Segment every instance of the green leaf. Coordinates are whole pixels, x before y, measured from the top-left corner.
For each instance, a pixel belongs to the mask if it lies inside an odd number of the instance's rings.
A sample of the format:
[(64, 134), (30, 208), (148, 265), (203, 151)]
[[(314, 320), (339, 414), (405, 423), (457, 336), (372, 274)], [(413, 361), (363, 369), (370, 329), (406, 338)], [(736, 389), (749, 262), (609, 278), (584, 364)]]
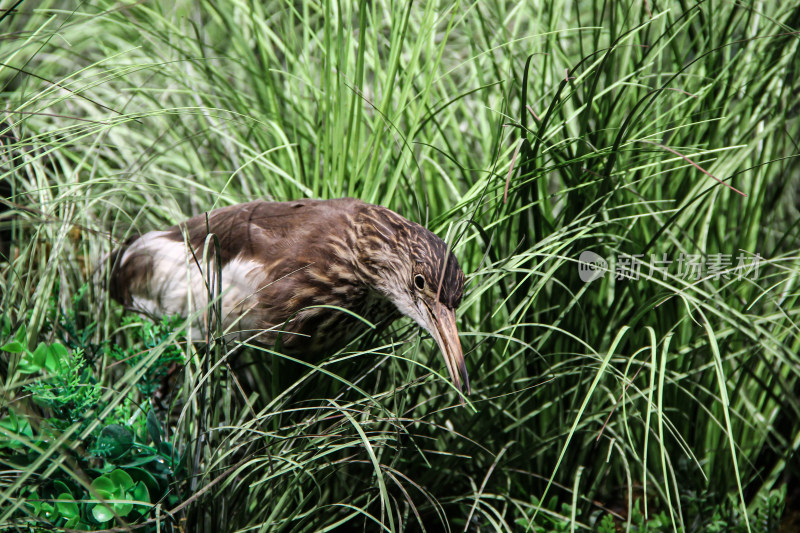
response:
[(128, 473), (120, 469), (116, 469), (113, 471), (106, 475), (114, 484), (117, 489), (113, 494), (121, 496), (127, 491), (131, 489), (134, 485), (134, 481)]
[[(59, 480), (55, 480), (54, 483), (55, 491), (59, 493), (66, 493), (68, 496), (68, 498), (72, 498), (71, 490), (69, 489), (65, 483)], [(58, 499), (61, 499), (60, 495)]]
[(103, 429), (98, 437), (95, 445), (99, 454), (113, 459), (121, 456), (127, 452), (133, 446), (134, 438), (133, 434), (123, 426), (118, 424), (112, 424), (103, 428)]
[[(27, 418), (18, 416), (13, 410), (9, 410), (9, 416), (0, 419), (0, 426), (10, 432), (32, 439), (33, 437), (33, 433), (32, 428)], [(22, 443), (12, 438), (3, 438), (0, 442), (0, 448), (6, 447), (11, 448), (18, 448), (22, 446)]]
[(32, 353), (32, 364), (40, 369), (44, 368), (46, 361), (47, 357), (48, 347), (44, 342), (40, 342)]
[(59, 500), (72, 500), (74, 501), (62, 502), (57, 502), (57, 509), (60, 515), (68, 519), (73, 519), (80, 516), (79, 508), (70, 493), (61, 493), (58, 497)]
[(23, 344), (17, 341), (12, 341), (0, 347), (0, 351), (11, 353), (18, 353), (22, 352), (24, 348)]
[(143, 482), (139, 481), (133, 488), (130, 493), (134, 500), (139, 501), (150, 502), (148, 488)]
[(146, 425), (148, 434), (155, 444), (155, 447), (158, 448), (162, 440), (161, 435), (160, 425), (152, 409), (147, 413)]
[(17, 369), (21, 374), (33, 374), (40, 371), (41, 367), (36, 366), (33, 362), (31, 352), (27, 350), (20, 360)]
[(99, 477), (92, 481), (91, 487), (97, 494), (106, 499), (114, 497), (115, 493), (116, 485), (109, 477), (109, 473)]
[(42, 342), (40, 342), (34, 351), (25, 350), (20, 360), (18, 368), (21, 373), (26, 374), (30, 374), (38, 372), (43, 368), (46, 360), (48, 348), (46, 344)]
[[(149, 494), (156, 495), (160, 494), (161, 490), (157, 481), (149, 472), (143, 469), (134, 467), (126, 468), (126, 470), (137, 484), (144, 484)], [(152, 501), (148, 495), (148, 498), (141, 501), (146, 501), (150, 502)], [(140, 499), (137, 494), (136, 499)]]
[(159, 453), (164, 456), (169, 458), (173, 457), (174, 450), (172, 444), (168, 441), (162, 441), (158, 448)]
[(39, 496), (37, 492), (33, 491), (27, 497), (25, 504), (31, 508), (33, 516), (38, 516), (41, 510), (41, 503)]
[(102, 504), (96, 504), (92, 509), (92, 515), (98, 522), (102, 523), (112, 519), (114, 515), (110, 508)]
[[(118, 502), (113, 504), (112, 505), (113, 509), (119, 516), (124, 517), (128, 515), (133, 509), (133, 503), (124, 503)], [(124, 499), (132, 499), (129, 495)]]
[(63, 371), (67, 368), (69, 351), (65, 346), (57, 342), (55, 342), (46, 347), (45, 358), (43, 365), (48, 371), (53, 372)]
[(41, 506), (41, 510), (44, 517), (48, 520), (52, 520), (56, 518), (56, 514), (55, 507), (52, 503), (48, 502), (42, 502)]
[(0, 347), (0, 351), (3, 351), (11, 353), (19, 353), (24, 350), (26, 345), (27, 337), (26, 327), (23, 324), (17, 331), (14, 336), (13, 340), (6, 344)]
[(119, 466), (125, 466), (125, 468), (143, 465), (150, 463), (158, 459), (158, 455), (144, 455), (142, 456), (134, 457)]

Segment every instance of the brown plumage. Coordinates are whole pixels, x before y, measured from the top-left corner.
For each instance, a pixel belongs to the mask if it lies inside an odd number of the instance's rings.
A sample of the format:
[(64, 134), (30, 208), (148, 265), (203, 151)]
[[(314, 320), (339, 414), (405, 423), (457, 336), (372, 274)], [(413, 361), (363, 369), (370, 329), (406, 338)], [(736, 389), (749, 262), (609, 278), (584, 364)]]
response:
[(293, 354), (322, 353), (341, 347), (366, 328), (363, 322), (350, 314), (324, 306), (342, 307), (375, 323), (396, 318), (401, 313), (412, 318), (433, 336), (442, 352), (453, 382), (461, 389), (462, 380), (469, 394), (469, 384), (454, 315), (461, 300), (465, 276), (445, 243), (428, 230), (383, 207), (348, 198), (331, 200), (304, 200), (289, 202), (255, 201), (214, 210), (162, 231), (154, 231), (135, 238), (112, 255), (111, 296), (126, 306), (152, 315), (179, 314), (185, 316), (208, 305), (207, 272), (215, 272), (215, 264), (203, 265), (203, 250), (209, 232), (219, 238), (223, 328), (260, 343), (272, 344), (281, 335), (281, 350)]

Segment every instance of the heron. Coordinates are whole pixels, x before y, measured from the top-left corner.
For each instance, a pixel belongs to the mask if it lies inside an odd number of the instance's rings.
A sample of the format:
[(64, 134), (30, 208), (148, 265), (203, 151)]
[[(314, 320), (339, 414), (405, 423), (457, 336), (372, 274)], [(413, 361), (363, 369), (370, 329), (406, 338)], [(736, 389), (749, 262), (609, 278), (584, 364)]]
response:
[[(324, 353), (340, 349), (368, 327), (360, 317), (386, 324), (405, 314), (431, 335), (441, 351), (451, 380), (458, 389), (470, 393), (469, 380), (454, 313), (462, 301), (465, 278), (457, 260), (445, 242), (429, 230), (387, 208), (350, 198), (323, 200), (308, 199), (285, 202), (255, 201), (215, 209), (163, 230), (153, 231), (134, 237), (113, 253), (109, 288), (111, 297), (129, 308), (152, 316), (187, 315), (210, 304), (204, 268), (221, 273), (220, 302), (223, 327), (247, 334), (262, 344), (273, 344), (281, 337), (280, 349), (287, 354)], [(219, 249), (204, 266), (201, 262), (209, 233), (217, 236)]]

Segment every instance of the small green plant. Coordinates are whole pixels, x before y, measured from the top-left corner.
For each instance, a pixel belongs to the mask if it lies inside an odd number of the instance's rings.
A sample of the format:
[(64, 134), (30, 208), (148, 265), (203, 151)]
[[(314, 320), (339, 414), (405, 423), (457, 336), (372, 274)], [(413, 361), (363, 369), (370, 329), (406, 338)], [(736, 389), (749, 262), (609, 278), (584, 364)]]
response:
[(91, 485), (92, 491), (105, 500), (114, 500), (114, 503), (107, 505), (98, 503), (91, 507), (92, 516), (99, 523), (107, 522), (115, 516), (126, 517), (134, 510), (134, 501), (150, 503), (148, 490), (142, 481), (134, 482), (133, 478), (124, 470), (116, 469), (93, 480)]
[[(784, 512), (786, 501), (787, 484), (757, 496), (748, 510), (750, 525), (749, 533), (771, 533), (780, 530), (781, 522)], [(729, 498), (725, 505), (720, 506), (714, 509), (713, 516), (705, 530), (710, 533), (747, 533), (748, 529), (741, 512), (735, 501)]]
[(652, 533), (673, 531), (673, 525), (668, 515), (664, 511), (656, 512), (650, 512), (647, 517), (642, 511), (640, 506), (641, 502), (637, 498), (634, 502), (631, 512), (631, 530), (640, 533)]
[[(781, 518), (785, 507), (786, 485), (782, 486), (756, 498), (752, 507), (749, 511), (750, 533), (771, 533), (779, 530)], [(635, 533), (662, 533), (690, 531), (698, 531), (697, 527), (684, 528), (673, 524), (666, 511), (649, 512), (647, 517), (642, 510), (641, 500), (635, 499), (630, 510), (630, 532)], [(701, 530), (705, 533), (747, 533), (748, 528), (735, 499), (729, 498), (727, 505), (712, 508), (713, 516), (703, 524)], [(539, 513), (534, 522), (532, 516), (520, 517), (515, 521), (516, 525), (537, 533), (564, 532), (572, 531), (572, 523), (568, 517), (572, 514), (571, 506), (562, 502), (560, 515)], [(626, 519), (606, 513), (594, 525), (594, 530), (600, 533), (615, 533), (626, 526)], [(551, 497), (549, 508), (553, 508), (558, 502)], [(536, 508), (538, 500), (534, 498), (530, 511)], [(690, 509), (695, 514), (698, 509)]]
[[(139, 363), (149, 350), (160, 346), (180, 326), (183, 321), (179, 316), (164, 317), (158, 322), (153, 322), (131, 315), (126, 315), (122, 321), (123, 326), (131, 329), (135, 338), (139, 339), (140, 343), (123, 348), (115, 344), (111, 346), (109, 352), (114, 359), (125, 362), (130, 366), (134, 366)], [(181, 349), (175, 344), (171, 344), (164, 347), (156, 361), (146, 368), (144, 376), (136, 385), (144, 397), (150, 397), (161, 385), (169, 372), (170, 364), (184, 362), (184, 355)]]
[(616, 527), (613, 516), (610, 514), (605, 514), (597, 524), (597, 533), (616, 533)]
[[(179, 496), (169, 488), (181, 474), (181, 462), (174, 445), (163, 437), (162, 425), (148, 399), (166, 377), (166, 365), (182, 361), (183, 355), (177, 345), (161, 346), (173, 333), (176, 320), (165, 320), (157, 324), (126, 319), (125, 323), (133, 333), (134, 341), (126, 351), (104, 342), (90, 348), (94, 354), (109, 353), (127, 368), (137, 365), (148, 351), (160, 346), (164, 350), (146, 368), (140, 380), (121, 397), (103, 393), (109, 389), (101, 385), (97, 368), (88, 361), (80, 344), (90, 338), (85, 329), (76, 325), (75, 313), (50, 314), (60, 330), (69, 332), (70, 346), (58, 341), (41, 341), (32, 351), (26, 348), (28, 332), (23, 325), (11, 335), (6, 327), (7, 341), (0, 348), (12, 357), (14, 376), (24, 394), (6, 407), (6, 414), (0, 420), (0, 460), (26, 468), (37, 463), (43, 465), (16, 492), (24, 504), (13, 513), (13, 523), (35, 526), (91, 530), (108, 528), (118, 519), (129, 524), (149, 516), (154, 501), (175, 505)], [(53, 468), (54, 462), (66, 456), (70, 468)]]
[(34, 401), (38, 404), (51, 410), (56, 415), (47, 419), (49, 424), (62, 431), (74, 423), (79, 422), (83, 425), (100, 404), (101, 389), (86, 365), (81, 350), (68, 351), (63, 345), (56, 343), (49, 345), (41, 342), (35, 351), (45, 353), (45, 366), (38, 371), (49, 371), (49, 377), (45, 379), (37, 379), (30, 385), (25, 386), (24, 390), (30, 392)]

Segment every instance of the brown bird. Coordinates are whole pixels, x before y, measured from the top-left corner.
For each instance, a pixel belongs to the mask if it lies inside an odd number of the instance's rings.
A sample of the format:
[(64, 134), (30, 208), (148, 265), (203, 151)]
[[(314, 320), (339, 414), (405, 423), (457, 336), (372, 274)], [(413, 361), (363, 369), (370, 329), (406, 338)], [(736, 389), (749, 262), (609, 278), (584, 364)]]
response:
[(156, 316), (176, 314), (186, 316), (209, 305), (205, 271), (215, 272), (215, 264), (203, 265), (203, 251), (208, 233), (217, 234), (220, 246), (222, 327), (259, 343), (272, 344), (281, 336), (281, 351), (291, 354), (325, 353), (340, 348), (367, 327), (361, 319), (330, 306), (340, 307), (374, 322), (394, 320), (400, 313), (411, 318), (432, 335), (442, 352), (450, 376), (456, 386), (471, 391), (454, 315), (462, 297), (465, 276), (447, 245), (432, 232), (386, 208), (348, 198), (328, 200), (304, 200), (288, 202), (257, 201), (222, 208), (195, 217), (163, 231), (153, 231), (137, 237), (112, 255), (110, 295), (122, 304), (137, 311)]

